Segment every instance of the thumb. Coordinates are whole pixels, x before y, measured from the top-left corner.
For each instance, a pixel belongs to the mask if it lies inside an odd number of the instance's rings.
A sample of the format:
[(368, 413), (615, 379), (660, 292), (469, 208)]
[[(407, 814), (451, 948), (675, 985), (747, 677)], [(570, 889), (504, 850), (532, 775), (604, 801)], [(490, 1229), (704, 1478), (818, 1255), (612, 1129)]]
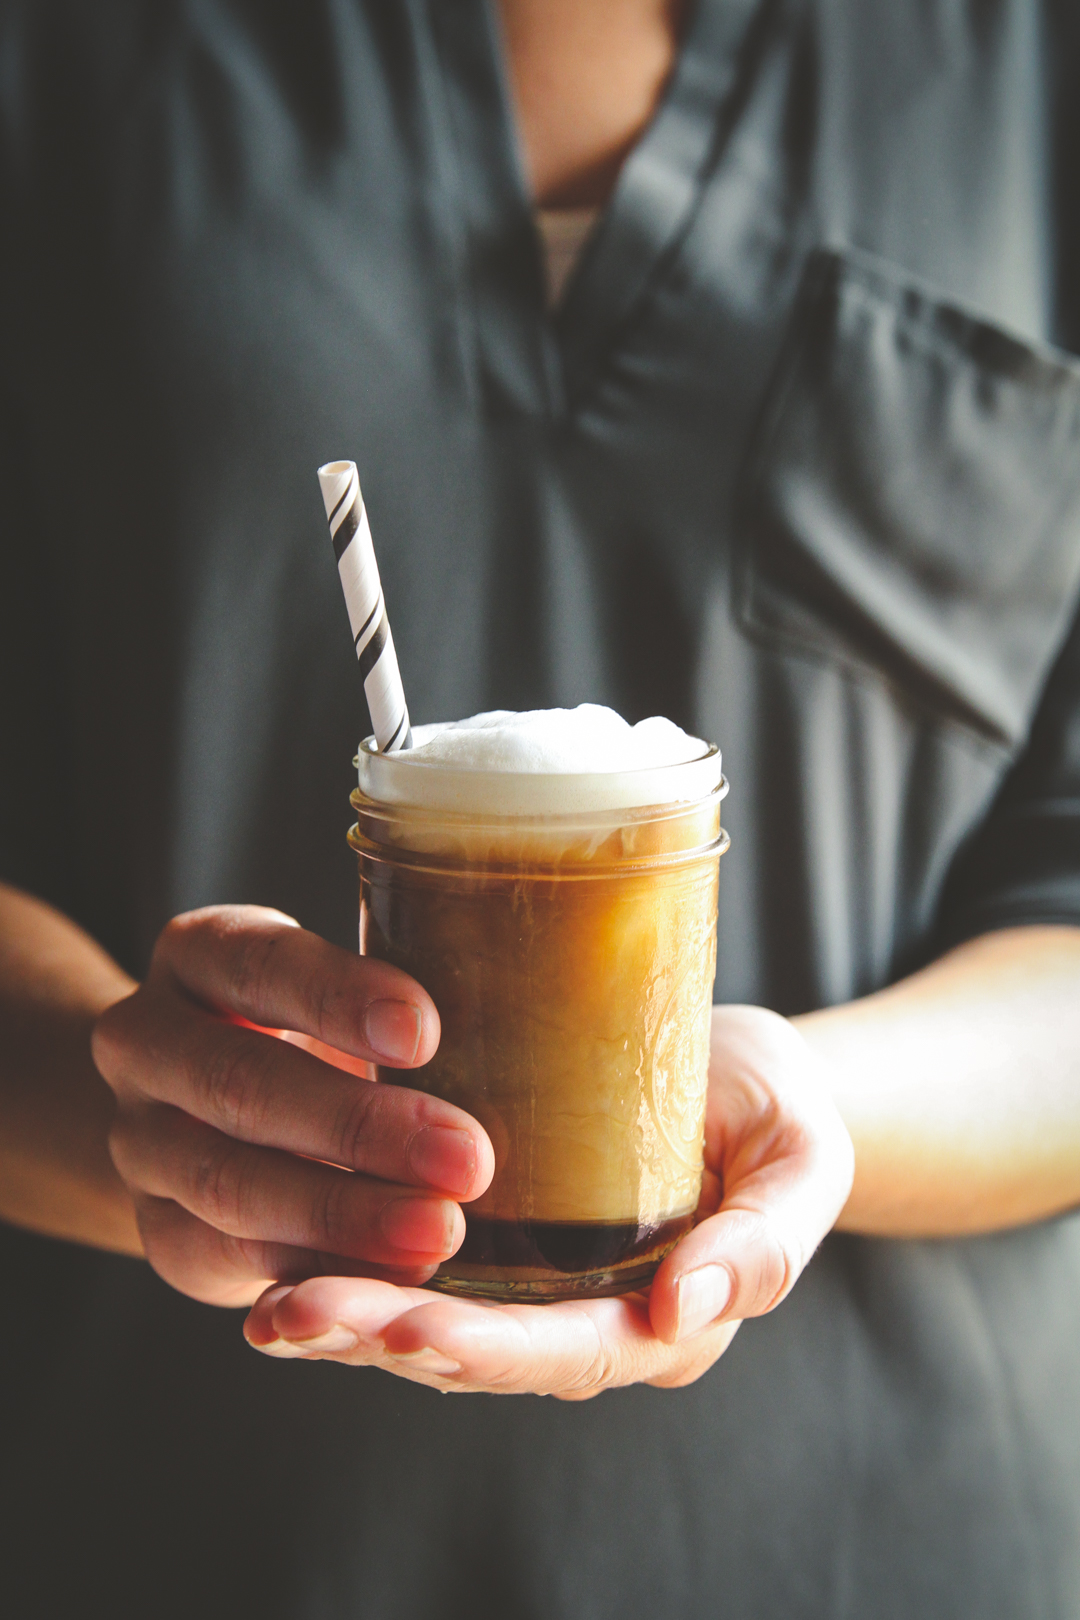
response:
[(798, 1230), (801, 1223), (771, 1217), (758, 1209), (725, 1208), (699, 1225), (665, 1260), (655, 1276), (650, 1296), (650, 1317), (654, 1332), (665, 1342), (675, 1343), (722, 1321), (735, 1322), (769, 1312), (787, 1295), (824, 1231), (815, 1220), (808, 1232)]

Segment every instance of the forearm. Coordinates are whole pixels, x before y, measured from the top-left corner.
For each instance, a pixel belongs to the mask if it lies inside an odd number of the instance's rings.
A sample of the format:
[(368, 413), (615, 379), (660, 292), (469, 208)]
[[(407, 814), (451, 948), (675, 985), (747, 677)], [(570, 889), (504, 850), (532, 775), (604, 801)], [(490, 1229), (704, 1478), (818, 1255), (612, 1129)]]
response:
[(89, 1044), (91, 1027), (102, 1010), (134, 989), (133, 981), (81, 930), (46, 904), (0, 884), (0, 1219), (47, 1234), (130, 1253), (141, 1253), (132, 1202), (108, 1155), (107, 1134), (112, 1114), (112, 1095), (92, 1063)]
[(943, 1235), (989, 1231), (1048, 1217), (1080, 1203), (1080, 928), (1027, 927), (987, 935), (959, 947), (925, 970), (879, 994), (794, 1020), (807, 1040), (829, 1067), (836, 1102), (855, 1143), (855, 1185), (838, 1225), (849, 1230), (886, 1235)]

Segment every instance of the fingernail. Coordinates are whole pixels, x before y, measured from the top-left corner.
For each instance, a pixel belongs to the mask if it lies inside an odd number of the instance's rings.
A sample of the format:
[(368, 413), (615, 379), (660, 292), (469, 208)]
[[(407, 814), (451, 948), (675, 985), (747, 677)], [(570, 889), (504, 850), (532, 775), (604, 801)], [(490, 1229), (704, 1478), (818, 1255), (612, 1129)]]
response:
[(306, 1353), (300, 1346), (284, 1339), (278, 1338), (267, 1343), (252, 1346), (262, 1354), (279, 1359), (301, 1358)]
[(412, 1064), (419, 1046), (422, 1030), (422, 1018), (417, 1008), (405, 1002), (393, 1000), (376, 1000), (369, 1005), (365, 1017), (365, 1037), (370, 1048), (376, 1056), (395, 1063)]
[(383, 1206), (379, 1215), (379, 1224), (386, 1239), (397, 1248), (412, 1252), (431, 1254), (453, 1253), (457, 1222), (462, 1219), (457, 1205), (448, 1201), (423, 1197), (393, 1199)]
[(393, 1360), (415, 1369), (444, 1376), (450, 1376), (462, 1372), (461, 1364), (432, 1348), (426, 1347), (414, 1352), (388, 1352)]
[(407, 1152), (409, 1166), (419, 1179), (452, 1192), (463, 1194), (471, 1187), (476, 1171), (476, 1150), (471, 1133), (461, 1129), (441, 1126), (427, 1126), (418, 1131), (409, 1144)]
[(707, 1264), (684, 1275), (678, 1284), (678, 1307), (676, 1339), (680, 1340), (703, 1330), (722, 1313), (731, 1298), (732, 1288), (730, 1275), (726, 1268), (718, 1264)]
[(278, 1338), (267, 1344), (254, 1347), (264, 1353), (281, 1359), (300, 1358), (350, 1351), (356, 1349), (359, 1343), (358, 1335), (346, 1327), (336, 1325), (324, 1334), (306, 1340), (292, 1340)]

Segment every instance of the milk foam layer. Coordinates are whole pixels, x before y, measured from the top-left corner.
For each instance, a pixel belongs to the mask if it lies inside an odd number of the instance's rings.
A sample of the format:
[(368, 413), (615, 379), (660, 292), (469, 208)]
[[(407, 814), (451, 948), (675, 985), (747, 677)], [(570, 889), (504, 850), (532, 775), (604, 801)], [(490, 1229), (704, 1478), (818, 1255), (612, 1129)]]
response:
[(708, 795), (721, 783), (721, 753), (660, 716), (630, 725), (612, 709), (585, 703), (577, 708), (523, 712), (493, 711), (459, 721), (414, 727), (412, 750), (381, 756), (370, 739), (360, 747), (359, 780), (362, 792), (377, 802), (480, 815), (557, 815), (695, 801)]
[(463, 769), (518, 773), (561, 774), (623, 772), (677, 764), (701, 757), (708, 746), (663, 717), (652, 717), (632, 726), (613, 710), (594, 704), (583, 704), (574, 709), (556, 709), (521, 712), (494, 711), (459, 721), (420, 727), (414, 732), (414, 756)]

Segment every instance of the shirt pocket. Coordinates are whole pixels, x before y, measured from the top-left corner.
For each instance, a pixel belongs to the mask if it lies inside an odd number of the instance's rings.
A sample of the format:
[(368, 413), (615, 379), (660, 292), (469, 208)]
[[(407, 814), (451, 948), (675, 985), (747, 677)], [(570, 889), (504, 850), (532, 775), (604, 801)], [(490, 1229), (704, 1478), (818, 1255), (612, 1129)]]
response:
[(887, 680), (908, 702), (1012, 753), (1025, 736), (1051, 664), (1068, 631), (1080, 592), (1080, 365), (1060, 353), (1028, 344), (938, 299), (897, 268), (860, 252), (812, 253), (740, 482), (736, 612), (753, 635), (848, 665), (856, 675)]

